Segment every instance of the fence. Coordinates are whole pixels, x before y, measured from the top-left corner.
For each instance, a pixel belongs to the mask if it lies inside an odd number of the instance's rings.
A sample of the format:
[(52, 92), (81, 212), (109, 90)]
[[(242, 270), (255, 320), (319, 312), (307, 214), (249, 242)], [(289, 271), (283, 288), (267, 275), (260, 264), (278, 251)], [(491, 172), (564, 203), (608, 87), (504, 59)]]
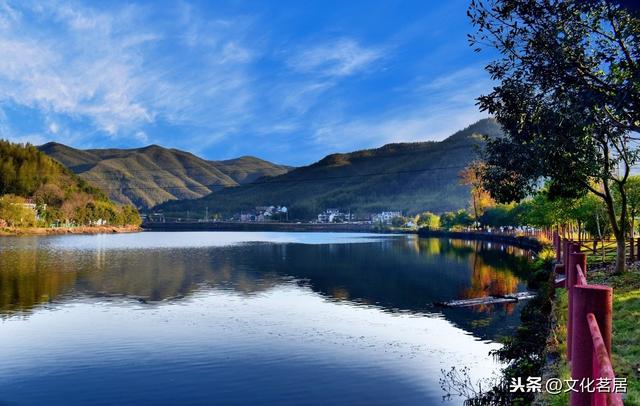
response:
[[(602, 262), (601, 263), (612, 261), (616, 257), (617, 253), (617, 243), (615, 239), (605, 238), (607, 239), (588, 239), (576, 241), (572, 241), (579, 245), (581, 250), (590, 254), (590, 263)], [(627, 259), (634, 261), (640, 258), (640, 238), (628, 238), (625, 242), (625, 250)]]
[(623, 404), (620, 393), (611, 393), (596, 391), (596, 384), (607, 381), (613, 386), (615, 378), (611, 360), (612, 316), (612, 287), (601, 285), (589, 284), (587, 280), (586, 254), (579, 251), (582, 245), (554, 234), (553, 241), (556, 252), (556, 271), (564, 273), (565, 278), (558, 281), (556, 287), (563, 286), (567, 289), (568, 297), (567, 340), (567, 358), (571, 364), (571, 377), (578, 382), (593, 382), (592, 390), (580, 388), (578, 392), (571, 391), (570, 405), (618, 406)]

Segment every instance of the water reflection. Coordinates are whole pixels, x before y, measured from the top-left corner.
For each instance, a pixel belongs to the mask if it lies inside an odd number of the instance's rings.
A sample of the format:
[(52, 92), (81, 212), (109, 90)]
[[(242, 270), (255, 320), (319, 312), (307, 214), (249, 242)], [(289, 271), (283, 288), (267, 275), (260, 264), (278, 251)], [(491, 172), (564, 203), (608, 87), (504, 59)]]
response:
[[(40, 304), (62, 302), (71, 297), (126, 297), (149, 303), (182, 298), (210, 289), (229, 290), (246, 295), (258, 294), (280, 285), (294, 284), (311, 289), (331, 300), (376, 306), (388, 312), (430, 313), (443, 311), (447, 318), (481, 338), (492, 338), (507, 333), (519, 320), (512, 314), (517, 307), (513, 305), (487, 306), (470, 309), (440, 309), (432, 307), (434, 302), (516, 292), (525, 288), (517, 275), (526, 270), (528, 253), (522, 249), (488, 243), (441, 239), (423, 239), (412, 236), (376, 237), (341, 236), (339, 240), (314, 236), (315, 244), (309, 244), (298, 235), (293, 243), (286, 237), (275, 238), (280, 243), (251, 242), (253, 236), (222, 236), (232, 242), (203, 246), (203, 236), (222, 233), (144, 233), (125, 237), (142, 242), (126, 247), (117, 236), (98, 236), (31, 238), (7, 238), (0, 241), (0, 313), (5, 317), (30, 311)], [(164, 239), (164, 248), (135, 248), (149, 245), (160, 236)], [(171, 234), (175, 243), (168, 243)]]

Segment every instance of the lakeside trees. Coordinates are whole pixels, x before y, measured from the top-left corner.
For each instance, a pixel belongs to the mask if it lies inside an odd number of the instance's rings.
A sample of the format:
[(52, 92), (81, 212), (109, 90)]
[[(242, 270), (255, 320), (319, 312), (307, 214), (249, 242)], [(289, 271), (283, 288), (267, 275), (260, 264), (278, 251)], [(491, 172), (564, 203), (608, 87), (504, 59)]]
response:
[(483, 185), (482, 174), (485, 168), (485, 162), (475, 160), (460, 172), (461, 183), (470, 187), (470, 192), (471, 196), (470, 200), (471, 212), (474, 222), (478, 224), (479, 217), (483, 215), (486, 209), (496, 204), (495, 203), (490, 194)]
[(79, 178), (61, 165), (32, 146), (0, 141), (0, 217), (2, 226), (18, 227), (49, 226), (53, 224), (94, 225), (139, 225), (141, 220), (137, 210), (130, 206), (119, 207), (109, 200), (106, 195)]
[(480, 108), (494, 115), (506, 132), (505, 137), (488, 141), (482, 178), (491, 195), (500, 202), (518, 201), (538, 191), (541, 179), (548, 179), (549, 195), (553, 197), (578, 198), (589, 192), (604, 202), (611, 229), (618, 243), (616, 270), (621, 273), (625, 268), (624, 240), (629, 234), (628, 178), (639, 157), (637, 133), (640, 129), (640, 18), (617, 4), (605, 1), (493, 0), (472, 0), (468, 15), (478, 31), (469, 39), (478, 52), (483, 46), (497, 50), (500, 56), (485, 68), (497, 83), (492, 92), (479, 98)]

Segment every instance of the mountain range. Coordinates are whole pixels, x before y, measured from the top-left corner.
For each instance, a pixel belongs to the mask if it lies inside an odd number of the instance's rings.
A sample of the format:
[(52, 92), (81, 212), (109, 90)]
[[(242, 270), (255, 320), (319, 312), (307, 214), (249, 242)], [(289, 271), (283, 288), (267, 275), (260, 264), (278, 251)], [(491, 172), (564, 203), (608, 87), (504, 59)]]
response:
[(206, 214), (218, 213), (225, 217), (260, 206), (279, 205), (288, 207), (291, 219), (308, 220), (328, 208), (337, 208), (363, 216), (377, 211), (392, 210), (412, 214), (427, 210), (437, 212), (459, 209), (468, 205), (469, 187), (460, 184), (459, 172), (475, 159), (483, 143), (483, 135), (494, 137), (502, 135), (502, 130), (494, 119), (483, 119), (441, 141), (386, 144), (379, 148), (329, 155), (311, 165), (295, 168), (276, 164), (249, 156), (229, 160), (213, 161), (200, 158), (188, 152), (153, 145), (135, 149), (76, 149), (57, 143), (47, 143), (38, 148), (64, 165), (85, 180), (105, 191), (115, 201), (134, 205), (144, 210), (162, 210), (166, 217), (182, 217), (201, 218)]
[(146, 209), (171, 200), (196, 199), (207, 195), (216, 190), (248, 183), (264, 177), (281, 175), (289, 171), (291, 167), (279, 165), (250, 156), (244, 156), (236, 159), (216, 161), (205, 160), (188, 152), (151, 145), (143, 148), (131, 149), (95, 149), (81, 150), (57, 143), (51, 142), (38, 147), (38, 149), (56, 160), (87, 181), (105, 191), (111, 199), (122, 204), (131, 204), (142, 209)]
[(217, 190), (199, 199), (171, 201), (160, 205), (153, 209), (164, 211), (166, 216), (201, 218), (206, 213), (217, 213), (228, 216), (243, 210), (251, 210), (257, 206), (282, 205), (289, 207), (290, 219), (308, 220), (328, 208), (337, 208), (364, 216), (369, 213), (385, 210), (396, 210), (411, 214), (427, 210), (440, 212), (462, 208), (468, 205), (469, 187), (460, 184), (459, 172), (477, 157), (477, 153), (483, 144), (483, 134), (494, 138), (503, 134), (495, 119), (483, 119), (441, 141), (389, 144), (379, 148), (363, 150), (350, 153), (329, 155), (317, 162), (307, 166), (296, 168), (278, 176), (262, 178), (248, 184)]

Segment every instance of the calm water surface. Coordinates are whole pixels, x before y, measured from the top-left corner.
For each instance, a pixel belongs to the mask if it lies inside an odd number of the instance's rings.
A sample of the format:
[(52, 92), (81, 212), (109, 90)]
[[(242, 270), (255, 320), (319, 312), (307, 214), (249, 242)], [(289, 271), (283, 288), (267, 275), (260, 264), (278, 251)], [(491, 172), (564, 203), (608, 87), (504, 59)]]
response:
[[(521, 250), (494, 244), (399, 236), (334, 233), (148, 232), (135, 234), (0, 238), (0, 405), (180, 404), (381, 405), (442, 405), (441, 370), (469, 365), (474, 380), (492, 375), (499, 367), (488, 355), (500, 335), (509, 335), (519, 322), (519, 304), (460, 309), (440, 309), (433, 302), (526, 290), (518, 275), (526, 269), (528, 254)], [(443, 403), (457, 406), (460, 398)]]

